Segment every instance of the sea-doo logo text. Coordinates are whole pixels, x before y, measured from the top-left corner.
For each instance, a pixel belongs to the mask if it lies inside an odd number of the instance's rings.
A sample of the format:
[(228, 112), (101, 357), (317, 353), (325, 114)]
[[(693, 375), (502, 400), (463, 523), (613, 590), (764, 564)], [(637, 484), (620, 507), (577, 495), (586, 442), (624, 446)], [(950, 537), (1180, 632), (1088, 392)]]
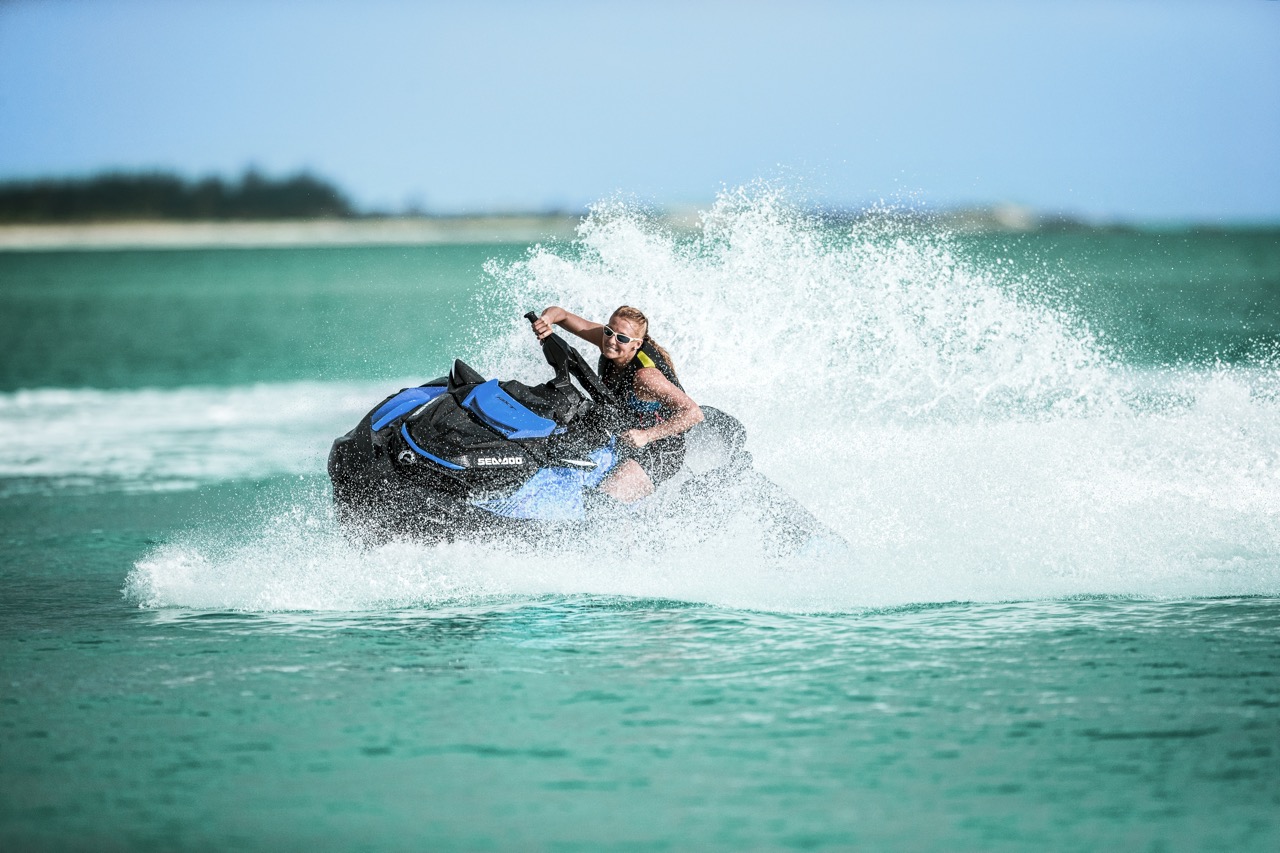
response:
[(520, 465), (524, 463), (524, 458), (521, 456), (504, 456), (502, 457), (477, 457), (476, 462), (477, 466), (505, 466)]

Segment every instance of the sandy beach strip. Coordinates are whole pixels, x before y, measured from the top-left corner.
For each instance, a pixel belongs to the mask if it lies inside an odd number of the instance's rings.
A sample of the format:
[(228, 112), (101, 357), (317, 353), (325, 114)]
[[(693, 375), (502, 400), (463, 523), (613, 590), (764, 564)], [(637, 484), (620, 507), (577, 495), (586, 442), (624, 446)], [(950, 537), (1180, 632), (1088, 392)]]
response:
[(150, 221), (72, 224), (0, 225), (0, 251), (42, 251), (130, 249), (245, 248), (384, 245), (424, 245), (458, 243), (531, 243), (547, 240), (572, 238), (582, 217), (572, 215), (511, 216), (340, 220), (239, 221), (204, 221), (192, 222)]

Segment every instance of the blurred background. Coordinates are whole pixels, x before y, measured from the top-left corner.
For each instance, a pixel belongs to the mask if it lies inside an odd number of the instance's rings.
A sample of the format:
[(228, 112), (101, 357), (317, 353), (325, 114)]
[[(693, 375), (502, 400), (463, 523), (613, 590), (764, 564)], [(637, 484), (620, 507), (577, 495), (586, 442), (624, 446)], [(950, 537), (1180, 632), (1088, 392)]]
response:
[[(190, 182), (218, 178), (224, 197), (304, 173), (333, 187), (308, 203), (209, 201), (219, 193), (205, 184), (204, 204), (171, 202), (116, 202), (130, 215), (196, 217), (582, 212), (589, 204), (617, 195), (676, 211), (708, 204), (720, 190), (763, 180), (781, 184), (805, 206), (855, 210), (885, 200), (942, 209), (998, 209), (999, 221), (1026, 226), (1033, 217), (1067, 217), (1095, 223), (1268, 223), (1280, 220), (1280, 7), (1269, 0), (1105, 0), (836, 2), (509, 2), (494, 0), (469, 3), (105, 0), (11, 0), (0, 5), (0, 182), (46, 179), (159, 173)], [(13, 202), (0, 216), (13, 220), (57, 218), (55, 202)], [(63, 201), (86, 216), (112, 216), (111, 205)]]

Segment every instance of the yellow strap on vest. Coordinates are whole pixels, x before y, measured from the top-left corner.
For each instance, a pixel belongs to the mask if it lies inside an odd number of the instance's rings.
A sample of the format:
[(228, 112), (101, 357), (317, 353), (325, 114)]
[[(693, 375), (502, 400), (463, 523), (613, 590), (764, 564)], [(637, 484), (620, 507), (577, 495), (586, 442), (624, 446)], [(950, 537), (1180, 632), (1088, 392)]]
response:
[(655, 368), (657, 365), (647, 354), (638, 349), (636, 357), (643, 367), (648, 368)]

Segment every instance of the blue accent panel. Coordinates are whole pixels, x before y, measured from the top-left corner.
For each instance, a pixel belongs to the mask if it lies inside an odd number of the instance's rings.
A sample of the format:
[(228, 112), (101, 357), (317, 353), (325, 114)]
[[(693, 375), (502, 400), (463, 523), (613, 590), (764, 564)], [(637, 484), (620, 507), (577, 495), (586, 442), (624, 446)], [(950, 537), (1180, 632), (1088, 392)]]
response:
[(611, 440), (609, 445), (594, 451), (587, 457), (598, 464), (591, 472), (573, 468), (552, 467), (539, 470), (510, 496), (475, 503), (476, 506), (503, 517), (549, 521), (577, 521), (584, 517), (583, 493), (600, 483), (616, 463), (618, 457), (614, 450), (615, 440)]
[(618, 456), (615, 450), (616, 438), (611, 438), (609, 445), (598, 449), (587, 455), (589, 459), (597, 463), (597, 467), (592, 471), (583, 473), (583, 486), (587, 488), (593, 488), (599, 485), (617, 463)]
[(493, 379), (475, 387), (464, 400), (462, 405), (480, 417), (485, 423), (508, 439), (545, 438), (553, 433), (556, 427), (555, 421), (537, 415), (521, 404), (500, 388), (497, 380)]
[(445, 386), (429, 386), (405, 389), (378, 408), (372, 418), (371, 429), (375, 432), (383, 428), (396, 418), (433, 399), (446, 391)]
[(545, 468), (538, 471), (513, 494), (508, 497), (479, 502), (474, 505), (497, 515), (510, 518), (550, 521), (579, 521), (584, 517), (583, 494), (583, 472), (568, 468)]
[(464, 466), (454, 463), (433, 455), (429, 453), (417, 445), (410, 436), (407, 429), (407, 424), (402, 424), (401, 433), (404, 438), (410, 447), (420, 455), (446, 468), (453, 470), (464, 470)]

